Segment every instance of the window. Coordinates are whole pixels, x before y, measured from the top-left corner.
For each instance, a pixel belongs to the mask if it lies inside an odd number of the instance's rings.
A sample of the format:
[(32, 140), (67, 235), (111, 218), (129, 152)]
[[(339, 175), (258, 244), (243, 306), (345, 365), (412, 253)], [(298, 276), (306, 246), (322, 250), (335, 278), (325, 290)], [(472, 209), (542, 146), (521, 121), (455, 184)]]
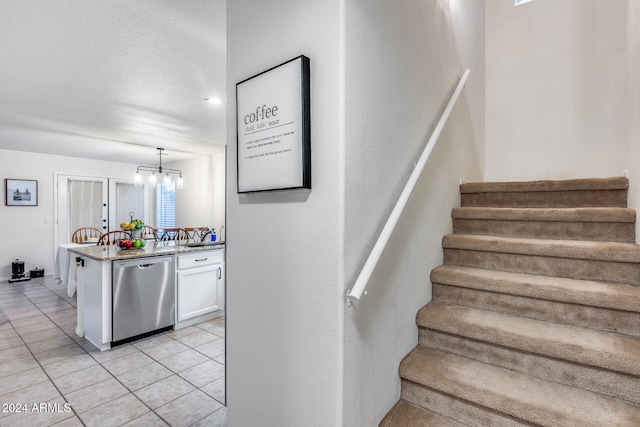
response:
[(156, 228), (175, 228), (175, 192), (174, 188), (165, 188), (164, 183), (156, 183)]

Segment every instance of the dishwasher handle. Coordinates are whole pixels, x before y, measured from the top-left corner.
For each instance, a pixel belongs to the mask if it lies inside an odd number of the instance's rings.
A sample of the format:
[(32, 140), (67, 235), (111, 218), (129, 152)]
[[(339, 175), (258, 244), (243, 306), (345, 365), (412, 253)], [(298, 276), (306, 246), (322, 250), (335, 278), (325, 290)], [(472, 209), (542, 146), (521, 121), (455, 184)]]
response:
[(148, 269), (153, 267), (154, 265), (162, 263), (173, 263), (173, 256), (162, 256), (160, 257), (150, 257), (143, 259), (136, 259), (122, 260), (114, 262), (113, 266), (115, 269), (126, 268), (131, 268)]
[(138, 265), (138, 268), (143, 269), (147, 269), (151, 268), (156, 264), (152, 263), (148, 263), (146, 264), (142, 264)]

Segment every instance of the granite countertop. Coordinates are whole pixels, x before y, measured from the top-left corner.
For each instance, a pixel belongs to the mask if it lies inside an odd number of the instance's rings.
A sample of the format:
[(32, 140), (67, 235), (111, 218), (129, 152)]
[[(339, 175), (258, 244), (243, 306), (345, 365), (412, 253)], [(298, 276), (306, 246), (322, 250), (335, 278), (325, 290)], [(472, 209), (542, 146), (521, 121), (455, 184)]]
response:
[(218, 242), (214, 244), (207, 244), (192, 246), (181, 244), (172, 241), (170, 242), (149, 242), (144, 248), (122, 249), (116, 245), (76, 247), (67, 249), (69, 252), (99, 261), (132, 259), (165, 255), (181, 254), (185, 253), (214, 250), (220, 250), (225, 248), (225, 242)]

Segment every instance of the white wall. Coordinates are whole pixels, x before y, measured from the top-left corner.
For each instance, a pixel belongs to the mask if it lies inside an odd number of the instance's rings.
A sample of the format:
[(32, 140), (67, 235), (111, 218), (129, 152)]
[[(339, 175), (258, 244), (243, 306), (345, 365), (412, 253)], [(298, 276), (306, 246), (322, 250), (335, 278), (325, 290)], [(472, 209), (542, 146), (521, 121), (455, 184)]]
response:
[(417, 343), (416, 312), (431, 299), (430, 271), (442, 263), (441, 237), (451, 232), (451, 208), (459, 205), (459, 179), (481, 180), (484, 126), (484, 4), (473, 0), (407, 0), (390, 2), (383, 0), (360, 0), (346, 2), (346, 145), (345, 292), (354, 281), (385, 220), (464, 69), (471, 68), (470, 79), (443, 133), (436, 149), (368, 288), (368, 294), (355, 309), (343, 306), (345, 318), (344, 426), (376, 426), (400, 396), (399, 363)]
[(577, 0), (539, 0), (517, 7), (510, 1), (486, 1), (486, 180), (560, 179), (584, 177), (618, 176), (628, 167), (627, 126), (627, 1)]
[[(473, 0), (373, 1), (300, 2), (280, 0), (265, 5), (247, 0), (228, 3), (228, 99), (235, 99), (235, 83), (303, 53), (311, 58), (312, 146), (313, 190), (238, 196), (236, 189), (236, 134), (229, 132), (227, 167), (227, 222), (230, 234), (227, 249), (227, 402), (229, 425), (328, 426), (376, 425), (399, 396), (398, 365), (417, 340), (415, 313), (430, 297), (428, 271), (442, 262), (441, 237), (451, 229), (450, 209), (459, 203), (458, 179), (481, 179), (483, 143), (483, 66), (484, 4)], [(369, 297), (356, 309), (346, 307), (345, 294), (394, 198), (398, 195), (412, 164), (465, 67), (475, 70), (437, 150), (372, 283)], [(235, 129), (235, 105), (229, 105), (229, 129)]]
[[(227, 320), (227, 406), (229, 426), (337, 426), (340, 418), (340, 381), (338, 370), (342, 363), (341, 334), (341, 283), (340, 279), (342, 190), (341, 174), (343, 134), (340, 129), (341, 94), (340, 87), (340, 9), (338, 0), (318, 1), (276, 0), (267, 2), (236, 0), (227, 3), (228, 142), (227, 147)], [(236, 159), (235, 83), (302, 54), (310, 58), (311, 94), (312, 190), (307, 190), (237, 195)]]
[(7, 150), (0, 150), (0, 170), (3, 187), (5, 178), (24, 179), (34, 179), (38, 181), (38, 207), (6, 207), (4, 201), (0, 202), (0, 234), (2, 241), (0, 248), (0, 280), (11, 277), (11, 263), (16, 257), (25, 262), (25, 272), (36, 267), (45, 268), (45, 275), (52, 275), (54, 270), (55, 251), (54, 242), (54, 202), (55, 174), (63, 174), (131, 179), (136, 167), (130, 164), (111, 162)]
[(225, 220), (224, 214), (225, 198), (225, 157), (223, 152), (219, 154), (208, 156), (200, 156), (179, 162), (168, 163), (167, 167), (181, 170), (184, 178), (184, 187), (176, 192), (176, 227), (213, 227), (218, 232)]

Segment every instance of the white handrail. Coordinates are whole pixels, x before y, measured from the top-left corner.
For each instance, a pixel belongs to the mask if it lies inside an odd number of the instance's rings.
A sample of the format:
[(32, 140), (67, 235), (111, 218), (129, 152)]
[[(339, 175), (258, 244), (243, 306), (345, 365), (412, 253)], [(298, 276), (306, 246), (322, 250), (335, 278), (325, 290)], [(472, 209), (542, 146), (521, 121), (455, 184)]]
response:
[(401, 194), (362, 269), (352, 288), (347, 293), (347, 300), (349, 305), (360, 300), (363, 295), (366, 295), (366, 287), (391, 236), (427, 162), (445, 125), (470, 73), (470, 69), (467, 69), (463, 74), (438, 122)]

